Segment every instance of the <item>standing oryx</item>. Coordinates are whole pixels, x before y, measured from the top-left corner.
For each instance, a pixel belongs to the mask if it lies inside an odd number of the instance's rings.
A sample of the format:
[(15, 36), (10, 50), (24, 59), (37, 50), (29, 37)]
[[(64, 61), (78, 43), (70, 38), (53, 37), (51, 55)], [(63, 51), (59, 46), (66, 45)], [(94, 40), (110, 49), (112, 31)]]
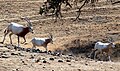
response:
[[(94, 52), (95, 52), (94, 55), (94, 60), (96, 57), (96, 55), (98, 51), (99, 52), (102, 54), (106, 54), (108, 57), (110, 62), (111, 60), (111, 55), (113, 51), (113, 50), (115, 47), (115, 43), (114, 43), (110, 41), (109, 43), (105, 43), (98, 41), (100, 42), (96, 42), (94, 48), (91, 53), (90, 56), (91, 58), (91, 54)], [(96, 49), (97, 51), (96, 53)]]
[(25, 43), (26, 42), (25, 35), (30, 32), (33, 33), (33, 29), (32, 24), (28, 18), (26, 16), (25, 18), (21, 18), (27, 21), (28, 25), (26, 26), (25, 26), (12, 22), (7, 26), (4, 32), (4, 37), (2, 42), (1, 43), (3, 44), (5, 40), (6, 35), (9, 33), (11, 34), (9, 34), (10, 42), (12, 45), (12, 40), (11, 36), (14, 34), (18, 36), (18, 48), (19, 46), (19, 37), (23, 37), (24, 41), (23, 43)]
[(38, 38), (34, 37), (31, 41), (33, 45), (32, 49), (35, 48), (37, 47), (35, 46), (43, 46), (46, 50), (46, 52), (48, 52), (48, 48), (47, 47), (48, 43), (52, 43), (53, 45), (53, 37), (50, 33), (50, 36), (47, 38)]

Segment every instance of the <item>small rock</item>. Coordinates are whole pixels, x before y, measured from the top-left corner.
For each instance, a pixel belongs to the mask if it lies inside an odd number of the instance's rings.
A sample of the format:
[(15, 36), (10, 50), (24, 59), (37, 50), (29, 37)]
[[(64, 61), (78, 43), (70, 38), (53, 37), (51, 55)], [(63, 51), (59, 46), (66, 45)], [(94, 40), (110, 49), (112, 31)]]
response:
[(16, 69), (11, 70), (14, 71), (16, 71)]
[(74, 56), (71, 54), (67, 55), (70, 56)]
[(4, 55), (4, 53), (0, 53), (0, 55)]
[(11, 53), (11, 55), (18, 55), (18, 53)]
[(113, 69), (112, 65), (110, 68)]
[(95, 62), (98, 62), (96, 59)]
[(14, 49), (17, 50), (19, 48), (16, 46), (14, 46)]
[(25, 63), (26, 62), (22, 60), (22, 62), (24, 65), (28, 65)]
[(51, 55), (56, 56), (61, 56), (61, 53), (57, 52), (51, 52)]
[(67, 64), (70, 65), (72, 64)]
[(54, 58), (49, 58), (49, 60), (54, 60)]
[(42, 58), (39, 58), (34, 62), (38, 63), (41, 59)]
[(19, 47), (18, 46), (18, 51), (20, 51), (24, 48)]
[(34, 56), (32, 54), (29, 59), (34, 59)]
[(51, 54), (53, 52), (50, 50), (49, 49), (48, 54)]
[(19, 71), (19, 69), (14, 69), (11, 71)]
[(86, 62), (85, 65), (88, 65)]
[(38, 53), (42, 52), (38, 49), (35, 51)]
[(58, 60), (58, 62), (64, 62), (62, 60)]
[(6, 55), (2, 55), (1, 58), (8, 58), (10, 57)]
[(83, 56), (81, 56), (81, 58), (86, 58)]
[(47, 51), (42, 52), (45, 53), (47, 53)]
[(3, 53), (6, 53), (6, 51), (3, 51)]
[(27, 47), (26, 52), (30, 52), (31, 50), (32, 49), (28, 48)]
[(61, 53), (56, 53), (56, 56), (61, 56)]
[(78, 71), (81, 71), (81, 69), (78, 69)]
[(71, 62), (71, 60), (66, 60), (66, 62)]
[(75, 61), (80, 61), (77, 59), (75, 59)]
[(44, 60), (43, 63), (47, 63), (48, 62)]
[(21, 56), (24, 56), (22, 53), (18, 53), (20, 57)]
[(16, 69), (16, 71), (19, 71), (19, 69)]
[(22, 51), (26, 51), (26, 49), (25, 48), (21, 48)]

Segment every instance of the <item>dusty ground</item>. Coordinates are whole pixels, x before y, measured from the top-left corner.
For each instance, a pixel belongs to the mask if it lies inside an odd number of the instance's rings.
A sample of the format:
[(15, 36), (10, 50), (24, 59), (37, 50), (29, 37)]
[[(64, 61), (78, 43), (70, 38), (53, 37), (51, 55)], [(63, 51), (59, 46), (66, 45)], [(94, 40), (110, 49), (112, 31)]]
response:
[[(21, 47), (27, 48), (31, 48), (32, 46), (30, 42), (31, 38), (36, 37), (47, 37), (48, 33), (52, 33), (54, 37), (54, 44), (50, 44), (48, 45), (48, 49), (53, 51), (56, 50), (64, 50), (68, 49), (69, 50), (70, 54), (75, 53), (77, 53), (77, 56), (69, 56), (68, 53), (65, 55), (59, 57), (59, 56), (46, 55), (45, 53), (33, 53), (22, 51), (16, 51), (13, 49), (9, 49), (5, 47), (4, 48), (5, 44), (8, 44), (9, 44), (9, 39), (7, 35), (5, 43), (4, 45), (0, 43), (0, 56), (1, 54), (0, 63), (0, 71), (118, 71), (120, 70), (119, 65), (120, 67), (119, 58), (119, 50), (117, 51), (117, 56), (112, 56), (112, 58), (113, 62), (110, 62), (93, 60), (89, 58), (85, 57), (85, 54), (89, 54), (91, 52), (83, 50), (82, 52), (82, 48), (84, 49), (86, 46), (89, 50), (90, 49), (92, 48), (91, 44), (98, 40), (105, 41), (110, 37), (114, 38), (115, 43), (119, 43), (120, 37), (120, 4), (113, 5), (104, 3), (104, 0), (100, 0), (98, 4), (97, 4), (95, 8), (91, 8), (90, 4), (86, 6), (82, 9), (82, 13), (80, 17), (82, 19), (78, 21), (72, 21), (75, 19), (76, 15), (75, 9), (73, 8), (67, 11), (66, 12), (66, 8), (63, 8), (62, 11), (63, 16), (63, 20), (58, 20), (58, 22), (54, 23), (54, 20), (49, 16), (45, 17), (38, 14), (39, 10), (39, 6), (41, 6), (43, 1), (41, 0), (0, 0), (0, 32), (0, 41), (2, 41), (4, 28), (10, 23), (8, 22), (14, 22), (26, 25), (25, 21), (20, 19), (20, 17), (24, 17), (25, 16), (29, 17), (33, 24), (35, 34), (28, 33), (26, 37), (28, 44), (26, 45), (21, 44)], [(17, 37), (14, 35), (11, 37), (16, 39), (13, 39), (14, 45), (17, 45)], [(44, 51), (45, 49), (42, 47), (39, 48)], [(58, 60), (62, 60), (64, 62), (58, 62)], [(52, 58), (55, 60), (50, 60), (50, 58)], [(40, 60), (37, 63), (36, 60)], [(43, 63), (45, 59), (46, 63)], [(69, 61), (67, 62), (66, 60), (70, 60), (70, 63)], [(21, 37), (21, 42), (23, 41)], [(119, 46), (117, 48), (119, 49)]]

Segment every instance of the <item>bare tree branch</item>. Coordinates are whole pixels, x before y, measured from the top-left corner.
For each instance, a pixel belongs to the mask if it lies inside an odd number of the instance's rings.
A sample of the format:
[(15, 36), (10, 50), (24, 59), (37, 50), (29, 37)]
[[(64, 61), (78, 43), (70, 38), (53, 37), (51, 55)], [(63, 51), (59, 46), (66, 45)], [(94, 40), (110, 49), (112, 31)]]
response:
[(87, 2), (88, 4), (88, 0), (85, 0), (82, 6), (79, 8), (77, 12), (78, 14), (75, 20), (74, 20), (75, 22), (78, 18), (79, 20), (79, 18), (81, 11), (82, 7), (83, 9), (83, 5), (84, 7)]

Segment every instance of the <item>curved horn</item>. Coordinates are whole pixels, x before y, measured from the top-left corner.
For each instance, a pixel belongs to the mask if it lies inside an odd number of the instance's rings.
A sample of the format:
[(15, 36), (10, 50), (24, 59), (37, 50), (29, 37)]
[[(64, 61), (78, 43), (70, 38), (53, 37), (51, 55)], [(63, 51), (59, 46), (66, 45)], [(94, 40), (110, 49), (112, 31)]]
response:
[(113, 42), (113, 38), (111, 37), (109, 37), (108, 42)]
[(49, 32), (50, 38), (53, 38), (53, 35), (50, 33)]
[(32, 25), (29, 19), (27, 18), (29, 17), (23, 17), (25, 18), (21, 18), (27, 21), (29, 25), (29, 26), (33, 26)]

